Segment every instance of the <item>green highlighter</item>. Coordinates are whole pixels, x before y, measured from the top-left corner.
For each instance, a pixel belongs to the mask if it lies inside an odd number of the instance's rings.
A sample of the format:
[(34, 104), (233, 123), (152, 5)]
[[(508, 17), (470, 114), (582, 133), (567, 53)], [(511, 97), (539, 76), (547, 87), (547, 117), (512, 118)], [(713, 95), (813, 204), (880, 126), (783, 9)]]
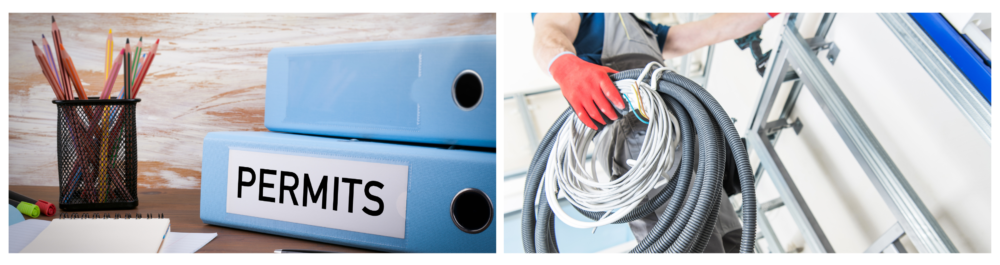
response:
[(9, 204), (16, 207), (20, 212), (33, 218), (37, 218), (40, 214), (40, 210), (38, 206), (34, 204), (22, 201), (18, 201), (13, 199), (9, 199)]

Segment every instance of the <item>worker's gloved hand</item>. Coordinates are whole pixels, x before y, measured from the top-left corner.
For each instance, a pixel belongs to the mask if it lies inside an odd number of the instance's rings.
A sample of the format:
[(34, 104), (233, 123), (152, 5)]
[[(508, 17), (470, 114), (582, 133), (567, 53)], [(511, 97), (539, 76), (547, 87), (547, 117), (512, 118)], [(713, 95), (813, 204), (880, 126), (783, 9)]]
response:
[(570, 53), (565, 53), (556, 57), (550, 65), (548, 70), (559, 85), (564, 96), (582, 122), (591, 129), (598, 130), (594, 120), (603, 125), (607, 124), (601, 114), (613, 120), (618, 118), (616, 110), (612, 108), (611, 104), (620, 109), (624, 109), (625, 105), (618, 90), (610, 79), (609, 75), (618, 72), (608, 67), (593, 64), (585, 61)]

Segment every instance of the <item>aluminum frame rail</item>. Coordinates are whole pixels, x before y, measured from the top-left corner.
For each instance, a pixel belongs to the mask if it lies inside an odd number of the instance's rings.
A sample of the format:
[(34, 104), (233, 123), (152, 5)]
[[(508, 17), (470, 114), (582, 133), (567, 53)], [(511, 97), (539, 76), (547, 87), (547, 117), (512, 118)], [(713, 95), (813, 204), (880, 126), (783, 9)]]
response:
[[(767, 77), (761, 100), (749, 131), (745, 134), (748, 146), (756, 152), (761, 161), (761, 165), (769, 175), (777, 190), (781, 200), (790, 213), (794, 221), (799, 228), (807, 247), (813, 252), (822, 253), (830, 253), (835, 252), (811, 211), (775, 150), (773, 144), (768, 138), (766, 124), (766, 119), (772, 108), (781, 85), (785, 78), (785, 72), (789, 70), (789, 51), (784, 47), (788, 45), (783, 39), (776, 50), (775, 60)], [(774, 234), (770, 231), (769, 226), (760, 226), (766, 238)], [(769, 239), (769, 245), (778, 241)], [(764, 215), (767, 211), (762, 210), (758, 215)], [(769, 247), (773, 252), (774, 247)]]
[[(898, 222), (868, 249), (881, 251), (891, 246), (899, 252), (904, 252), (898, 239), (904, 234), (909, 236), (919, 252), (958, 252), (955, 247), (867, 126), (812, 50), (809, 43), (799, 35), (795, 20), (789, 20), (784, 27), (776, 53), (776, 59), (770, 69), (753, 121), (746, 134), (748, 145), (756, 151), (763, 167), (769, 174), (779, 193), (780, 198), (791, 214), (796, 224), (802, 232), (807, 247), (814, 252), (833, 252), (833, 249), (774, 149), (774, 143), (769, 139), (767, 118), (772, 108), (782, 83), (788, 80), (786, 72), (794, 72), (801, 84), (807, 87), (896, 218)], [(824, 17), (824, 24), (832, 21), (831, 13)], [(787, 101), (782, 113), (791, 109)], [(830, 25), (820, 25), (821, 30), (828, 29)]]
[(991, 143), (991, 106), (973, 85), (944, 53), (911, 17), (905, 13), (879, 13), (878, 15), (888, 27), (932, 78), (987, 142)]
[(902, 245), (899, 240), (905, 233), (898, 222), (891, 227), (872, 244), (864, 253), (883, 253), (887, 249), (891, 248), (895, 250), (896, 253), (906, 253), (905, 249)]

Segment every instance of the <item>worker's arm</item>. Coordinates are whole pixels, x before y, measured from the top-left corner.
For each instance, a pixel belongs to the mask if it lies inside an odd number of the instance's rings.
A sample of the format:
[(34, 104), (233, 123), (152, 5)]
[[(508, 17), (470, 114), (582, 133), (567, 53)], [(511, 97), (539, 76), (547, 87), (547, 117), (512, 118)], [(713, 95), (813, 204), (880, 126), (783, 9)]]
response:
[(664, 59), (668, 59), (684, 55), (697, 49), (703, 47), (724, 41), (742, 37), (761, 28), (762, 25), (770, 19), (770, 16), (764, 13), (720, 13), (703, 20), (683, 24), (671, 27), (668, 31), (665, 43), (662, 48), (662, 54)]
[(565, 52), (571, 52), (575, 54), (575, 49), (573, 45), (573, 41), (577, 36), (581, 20), (580, 15), (575, 13), (539, 13), (535, 15), (534, 22), (535, 35), (533, 51), (535, 59), (539, 67), (545, 72), (549, 73), (549, 64), (554, 57), (559, 54)]
[(580, 120), (587, 126), (595, 130), (599, 129), (595, 123), (606, 124), (602, 114), (612, 120), (617, 120), (617, 111), (611, 105), (623, 110), (625, 106), (620, 94), (609, 78), (609, 73), (618, 73), (612, 69), (585, 61), (576, 56), (573, 41), (577, 36), (581, 22), (580, 14), (570, 13), (568, 14), (537, 14), (534, 19), (535, 36), (534, 45), (534, 54), (537, 64), (544, 72), (549, 73), (559, 85), (562, 93)]

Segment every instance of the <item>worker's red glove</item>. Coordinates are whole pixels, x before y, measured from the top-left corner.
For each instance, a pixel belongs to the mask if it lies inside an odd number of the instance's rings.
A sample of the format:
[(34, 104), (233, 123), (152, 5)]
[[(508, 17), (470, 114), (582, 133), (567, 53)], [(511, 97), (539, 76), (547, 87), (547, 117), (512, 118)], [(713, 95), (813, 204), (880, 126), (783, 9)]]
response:
[(604, 118), (600, 115), (602, 113), (612, 120), (617, 120), (616, 110), (612, 108), (611, 104), (620, 109), (624, 109), (625, 105), (618, 90), (611, 80), (608, 74), (618, 73), (609, 67), (593, 64), (585, 61), (572, 54), (559, 55), (550, 65), (548, 70), (559, 85), (564, 96), (582, 122), (587, 126), (595, 130), (598, 129), (593, 120), (605, 125)]

